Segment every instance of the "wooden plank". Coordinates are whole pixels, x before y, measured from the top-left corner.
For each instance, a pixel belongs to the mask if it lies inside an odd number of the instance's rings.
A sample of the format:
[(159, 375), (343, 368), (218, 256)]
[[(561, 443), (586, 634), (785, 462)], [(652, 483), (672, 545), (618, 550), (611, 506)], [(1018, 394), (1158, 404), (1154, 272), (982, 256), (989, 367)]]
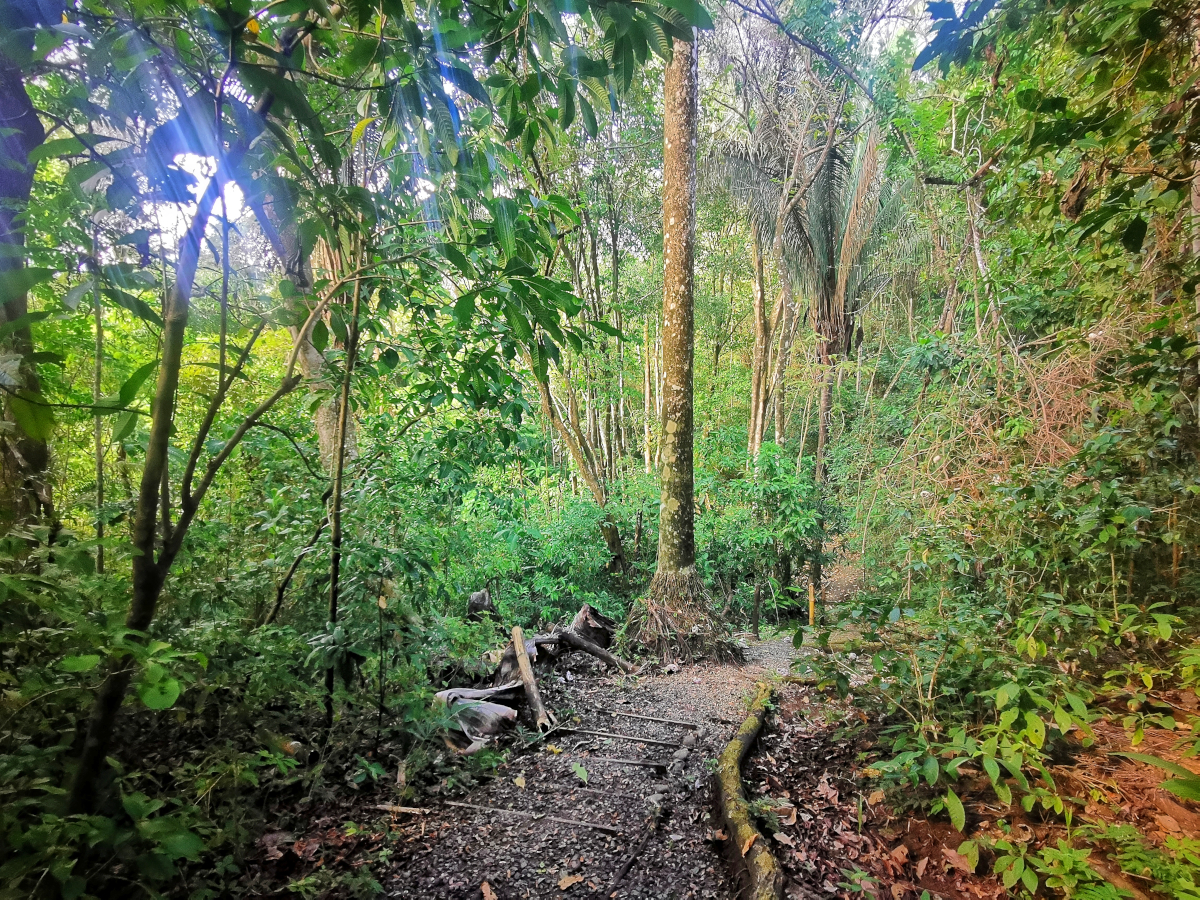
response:
[(444, 801), (445, 805), (449, 806), (475, 809), (481, 811), (505, 814), (531, 819), (552, 821), (564, 824), (585, 827), (614, 834), (620, 834), (622, 829), (612, 826), (538, 813), (494, 807), (457, 801)]
[(580, 758), (587, 760), (606, 761), (621, 764), (653, 768), (661, 770), (665, 772), (667, 768), (667, 763), (645, 760), (640, 760), (617, 758), (613, 758), (602, 756), (588, 756)]
[(649, 716), (606, 709), (602, 711), (614, 716), (618, 716), (679, 726), (693, 730), (698, 730), (701, 726), (695, 723), (679, 720)]
[(619, 734), (610, 732), (571, 728), (561, 728), (561, 732), (599, 737), (624, 740), (632, 742), (679, 748), (681, 744), (677, 741), (668, 741), (643, 737)]

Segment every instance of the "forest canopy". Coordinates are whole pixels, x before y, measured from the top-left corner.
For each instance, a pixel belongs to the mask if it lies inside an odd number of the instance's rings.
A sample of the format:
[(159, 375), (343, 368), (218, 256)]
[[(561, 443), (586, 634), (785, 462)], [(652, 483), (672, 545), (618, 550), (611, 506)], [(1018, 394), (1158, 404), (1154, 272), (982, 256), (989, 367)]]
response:
[[(990, 801), (1065, 825), (1078, 859), (1046, 842), (968, 840), (956, 851), (1025, 896), (1140, 896), (1084, 860), (1103, 849), (1154, 896), (1200, 897), (1200, 846), (1194, 838), (1071, 830), (1080, 799), (1049, 770), (1110, 723), (1141, 749), (1186, 760), (1197, 755), (1200, 360), (1200, 136), (1194, 6), (1169, 0), (928, 0), (726, 0), (354, 0), (0, 0), (0, 897), (111, 897), (135, 884), (150, 896), (374, 896), (387, 854), (364, 867), (272, 885), (253, 867), (262, 834), (317, 802), (358, 790), (403, 804), (489, 778), (508, 750), (448, 754), (438, 690), (486, 681), (515, 624), (534, 634), (589, 609), (618, 624), (616, 648), (647, 666), (736, 659), (768, 627), (794, 637), (797, 669), (875, 722), (869, 786), (966, 831), (959, 773), (975, 772)], [(1194, 771), (1151, 755), (1174, 797), (1200, 802)]]

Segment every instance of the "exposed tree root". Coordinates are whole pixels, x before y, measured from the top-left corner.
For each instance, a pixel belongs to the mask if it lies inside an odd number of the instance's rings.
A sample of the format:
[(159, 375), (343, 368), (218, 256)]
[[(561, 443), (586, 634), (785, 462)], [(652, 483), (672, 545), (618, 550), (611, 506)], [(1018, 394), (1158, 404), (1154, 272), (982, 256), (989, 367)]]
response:
[(678, 572), (656, 572), (645, 597), (637, 601), (631, 609), (626, 631), (628, 639), (666, 662), (679, 661), (688, 662), (704, 658), (715, 658), (721, 661), (740, 661), (742, 653), (729, 637), (726, 625), (716, 612), (707, 588), (693, 567)]

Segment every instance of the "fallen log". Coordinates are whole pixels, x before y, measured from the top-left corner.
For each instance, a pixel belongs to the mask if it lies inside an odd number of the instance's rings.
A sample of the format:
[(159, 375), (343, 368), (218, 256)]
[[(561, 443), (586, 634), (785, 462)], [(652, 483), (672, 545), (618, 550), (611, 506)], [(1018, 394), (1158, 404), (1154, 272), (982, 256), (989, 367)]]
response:
[(544, 706), (535, 680), (522, 629), (518, 626), (513, 626), (512, 635), (520, 676), (531, 710), (534, 714), (537, 730), (542, 731), (548, 730), (552, 726), (552, 721)]
[(740, 770), (742, 762), (754, 744), (762, 727), (773, 690), (768, 683), (760, 683), (747, 717), (733, 738), (720, 755), (713, 779), (713, 792), (718, 818), (729, 838), (724, 842), (725, 855), (733, 867), (741, 886), (738, 896), (753, 900), (783, 900), (783, 874), (766, 841), (755, 826), (749, 805), (744, 792)]
[(618, 669), (626, 674), (632, 674), (635, 670), (635, 666), (617, 657), (592, 641), (571, 630), (566, 630), (557, 633), (560, 643), (589, 654)]

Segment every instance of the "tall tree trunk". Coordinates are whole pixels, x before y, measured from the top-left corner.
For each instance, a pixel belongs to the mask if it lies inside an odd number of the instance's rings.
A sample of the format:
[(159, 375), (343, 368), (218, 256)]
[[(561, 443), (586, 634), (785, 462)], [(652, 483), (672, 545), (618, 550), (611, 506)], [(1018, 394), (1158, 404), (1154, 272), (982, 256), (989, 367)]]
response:
[[(342, 507), (348, 424), (351, 420), (349, 412), (351, 387), (358, 346), (361, 282), (356, 282), (353, 297), (350, 322), (347, 338), (347, 351), (338, 407), (339, 414), (333, 471), (332, 496), (330, 513), (331, 541), (330, 589), (328, 611), (328, 620), (331, 626), (336, 625), (339, 613), (341, 562), (343, 538)], [(334, 708), (333, 698), (335, 673), (331, 665), (326, 671), (326, 686), (325, 709), (326, 728), (332, 727)]]
[(664, 236), (663, 365), (665, 378), (662, 447), (660, 521), (657, 566), (646, 598), (631, 610), (630, 635), (664, 658), (691, 657), (713, 648), (714, 631), (706, 592), (695, 566), (693, 474), (694, 276), (696, 169), (698, 130), (698, 44), (675, 40), (664, 84), (664, 179), (663, 200)]
[[(818, 441), (815, 455), (814, 480), (819, 499), (824, 490), (826, 478), (826, 457), (830, 435), (830, 426), (832, 403), (833, 373), (833, 359), (825, 347), (821, 355), (824, 368), (818, 410)], [(820, 608), (823, 609), (822, 569), (823, 539), (819, 535), (814, 547), (810, 571), (810, 582), (820, 601)], [(818, 515), (818, 532), (823, 535), (824, 525), (824, 516)]]
[(771, 335), (766, 310), (764, 265), (758, 233), (752, 235), (753, 286), (752, 313), (754, 332), (751, 381), (750, 412), (747, 449), (750, 457), (756, 458), (760, 449), (764, 427), (765, 404)]
[[(165, 578), (174, 559), (172, 538), (164, 542), (162, 553), (156, 556), (156, 539), (159, 529), (159, 508), (174, 419), (175, 400), (179, 382), (183, 346), (190, 309), (190, 302), (201, 245), (217, 196), (215, 178), (200, 200), (191, 223), (180, 244), (175, 283), (165, 297), (161, 356), (155, 393), (151, 408), (151, 421), (132, 534), (132, 597), (125, 628), (144, 633), (152, 623)], [(67, 805), (71, 813), (89, 812), (94, 808), (98, 783), (108, 752), (116, 719), (133, 673), (129, 658), (114, 661), (97, 695), (88, 721), (84, 745)], [(163, 522), (170, 535), (171, 524)]]
[[(25, 261), (25, 233), (21, 219), (28, 207), (36, 166), (29, 162), (29, 153), (44, 142), (45, 131), (26, 91), (21, 69), (5, 56), (0, 56), (0, 156), (0, 324), (16, 322), (28, 313), (28, 295), (21, 282)], [(18, 425), (0, 440), (0, 535), (16, 522), (53, 518), (52, 494), (46, 475), (50, 460), (48, 444), (43, 433), (28, 434)], [(27, 323), (15, 329), (0, 345), (0, 354), (20, 357), (13, 384), (5, 384), (4, 420), (15, 423), (13, 404), (24, 404), (27, 408), (41, 400), (39, 379), (30, 357), (33, 351), (32, 333)], [(26, 399), (14, 395), (19, 391)]]
[(822, 354), (821, 364), (824, 370), (822, 377), (818, 410), (818, 436), (815, 454), (815, 480), (818, 485), (825, 483), (826, 459), (830, 430), (834, 373), (833, 358), (827, 354)]
[[(797, 316), (790, 280), (786, 272), (781, 274), (781, 301), (783, 305), (782, 317), (778, 330), (778, 347), (774, 355), (773, 370), (769, 398), (770, 408), (774, 413), (774, 435), (776, 444), (782, 446), (784, 437), (785, 393), (786, 372), (791, 360), (791, 352), (799, 320)], [(766, 425), (765, 420), (762, 425), (764, 434)]]
[[(93, 422), (94, 456), (96, 487), (95, 492), (96, 538), (97, 542), (96, 561), (97, 574), (105, 574), (104, 538), (105, 534), (105, 525), (103, 513), (104, 499), (104, 457), (103, 424), (100, 415), (94, 415)], [(95, 233), (93, 228), (92, 253), (93, 259), (97, 260), (93, 294), (93, 310), (95, 333), (93, 383), (93, 402), (98, 404), (102, 396), (102, 385), (104, 350), (103, 313), (100, 297), (99, 282), (98, 248)]]
[(643, 410), (644, 414), (643, 425), (643, 452), (645, 473), (650, 474), (653, 466), (652, 449), (652, 420), (654, 413), (654, 400), (653, 396), (651, 359), (653, 350), (650, 341), (650, 333), (649, 316), (644, 320), (642, 353), (643, 357)]

